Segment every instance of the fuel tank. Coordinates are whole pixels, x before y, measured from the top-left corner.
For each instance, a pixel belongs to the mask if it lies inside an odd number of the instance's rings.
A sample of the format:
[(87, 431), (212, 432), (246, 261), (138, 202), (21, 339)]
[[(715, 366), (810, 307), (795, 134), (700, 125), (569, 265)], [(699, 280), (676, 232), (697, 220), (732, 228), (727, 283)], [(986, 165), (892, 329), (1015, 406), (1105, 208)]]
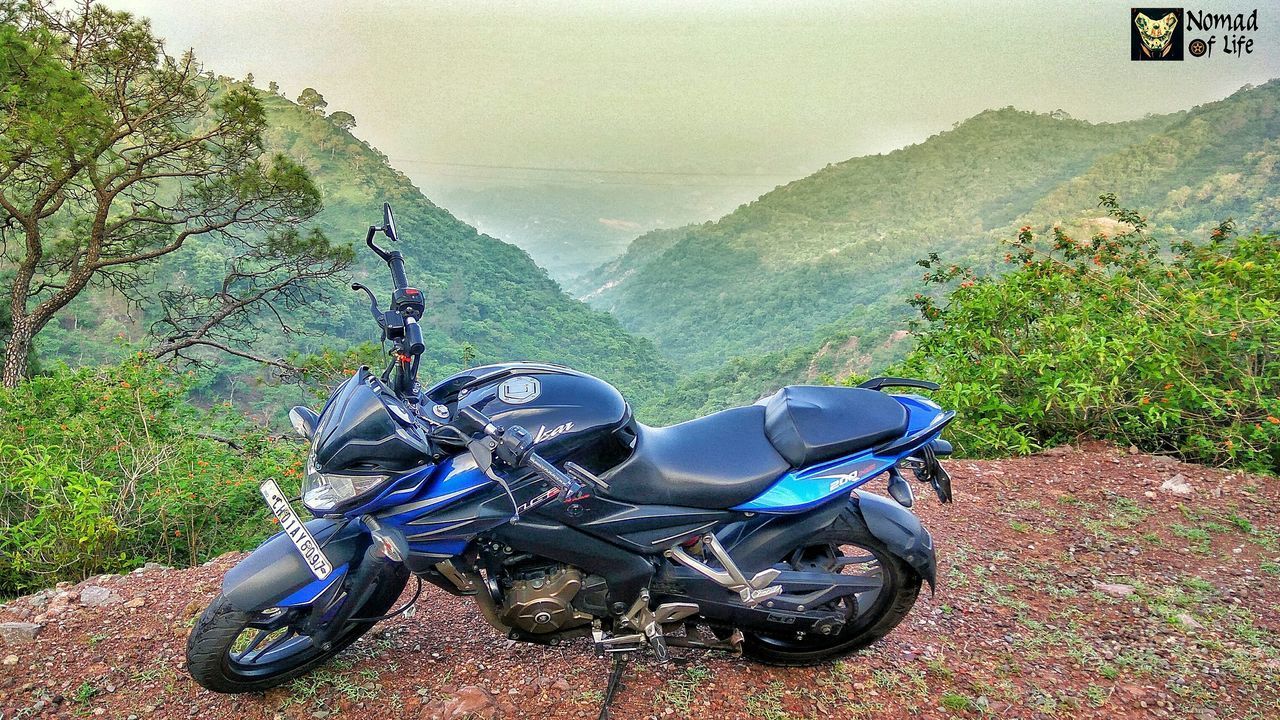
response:
[(550, 461), (572, 460), (594, 471), (603, 471), (621, 459), (628, 451), (615, 434), (631, 420), (631, 410), (619, 391), (608, 383), (591, 375), (558, 365), (531, 363), (506, 363), (472, 368), (440, 381), (425, 394), (436, 406), (426, 409), (440, 419), (455, 417), (461, 407), (474, 407), (501, 426), (520, 425), (533, 435), (537, 452)]

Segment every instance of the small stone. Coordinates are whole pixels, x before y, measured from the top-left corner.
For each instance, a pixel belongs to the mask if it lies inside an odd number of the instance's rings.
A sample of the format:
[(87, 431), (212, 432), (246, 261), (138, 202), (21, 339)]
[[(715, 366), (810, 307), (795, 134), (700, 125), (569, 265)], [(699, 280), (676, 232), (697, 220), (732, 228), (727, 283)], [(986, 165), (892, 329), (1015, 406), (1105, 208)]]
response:
[(1042, 453), (1047, 456), (1063, 456), (1074, 452), (1076, 450), (1070, 445), (1062, 445), (1057, 447), (1049, 448)]
[(1162, 483), (1160, 487), (1161, 490), (1175, 495), (1184, 496), (1191, 495), (1193, 491), (1191, 486), (1184, 475), (1178, 473), (1169, 478)]
[(1193, 616), (1188, 613), (1181, 613), (1175, 616), (1175, 618), (1179, 623), (1188, 629), (1193, 630), (1198, 630), (1203, 629), (1203, 625), (1196, 620)]
[(1130, 445), (1127, 452), (1131, 455), (1135, 455), (1139, 454), (1139, 448), (1134, 445)]
[(1123, 584), (1117, 584), (1099, 583), (1095, 582), (1092, 586), (1099, 591), (1112, 596), (1121, 598), (1131, 596), (1135, 591), (1134, 586)]
[(1179, 464), (1180, 460), (1177, 458), (1171, 456), (1161, 455), (1151, 456), (1150, 461), (1153, 465), (1170, 466)]
[(36, 638), (42, 628), (40, 624), (24, 622), (6, 622), (0, 624), (0, 638), (8, 644), (19, 644), (31, 642)]
[(486, 689), (478, 686), (464, 686), (446, 703), (441, 714), (443, 718), (493, 718), (497, 711), (494, 701)]
[(99, 607), (117, 604), (121, 602), (122, 598), (116, 593), (106, 588), (94, 585), (91, 585), (84, 588), (80, 591), (80, 604), (90, 607)]
[(13, 666), (17, 664), (19, 660), (18, 656), (14, 655), (8, 655), (3, 658), (2, 663), (5, 666)]
[(141, 597), (136, 597), (124, 603), (123, 607), (131, 609), (135, 608), (139, 608), (145, 605), (146, 603), (145, 599)]

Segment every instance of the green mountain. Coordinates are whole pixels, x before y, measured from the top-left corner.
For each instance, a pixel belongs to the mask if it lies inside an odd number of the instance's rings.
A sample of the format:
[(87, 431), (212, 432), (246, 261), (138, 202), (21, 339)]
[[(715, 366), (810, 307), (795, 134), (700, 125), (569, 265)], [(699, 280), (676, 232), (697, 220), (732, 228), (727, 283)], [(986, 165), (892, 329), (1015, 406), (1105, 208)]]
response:
[(1124, 205), (1149, 213), (1150, 231), (1163, 240), (1202, 238), (1222, 219), (1234, 217), (1242, 229), (1275, 228), (1280, 222), (1280, 80), (1178, 114), (1125, 123), (1100, 125), (1007, 109), (985, 112), (923, 143), (887, 155), (849, 160), (775, 191), (715, 223), (651, 233), (637, 239), (626, 255), (597, 271), (597, 288), (577, 288), (590, 303), (613, 310), (626, 326), (651, 337), (687, 370), (663, 403), (663, 419), (676, 420), (754, 399), (787, 382), (832, 380), (878, 370), (910, 347), (900, 322), (913, 313), (904, 300), (917, 289), (920, 270), (912, 262), (934, 251), (946, 260), (991, 270), (1005, 251), (1002, 244), (1026, 224), (1041, 229), (1060, 221), (1080, 233), (1114, 230), (1114, 223), (1098, 209), (1098, 195), (1114, 191)]
[(1097, 195), (1114, 191), (1124, 204), (1152, 212), (1153, 230), (1173, 236), (1194, 235), (1222, 217), (1233, 216), (1244, 226), (1274, 226), (1278, 213), (1275, 168), (1280, 119), (1280, 86), (1274, 81), (1183, 113), (1123, 123), (1102, 124), (1007, 109), (984, 112), (922, 143), (886, 154), (852, 159), (775, 190), (715, 222), (641, 235), (621, 258), (592, 273), (593, 285), (573, 288), (592, 305), (613, 312), (627, 328), (653, 339), (661, 351), (689, 370), (711, 369), (731, 357), (820, 344), (828, 335), (853, 332), (870, 348), (886, 339), (885, 328), (908, 312), (902, 301), (918, 276), (912, 262), (933, 250), (950, 259), (984, 265), (1000, 253), (999, 241), (1020, 225), (1096, 217)]
[[(470, 345), (474, 364), (511, 360), (535, 360), (563, 363), (606, 378), (640, 402), (666, 386), (675, 376), (648, 340), (624, 332), (615, 319), (568, 296), (523, 250), (478, 232), (426, 198), (382, 153), (324, 118), (274, 94), (262, 94), (270, 123), (268, 149), (285, 153), (306, 166), (323, 195), (324, 208), (312, 223), (334, 240), (348, 240), (357, 246), (357, 262), (350, 273), (323, 288), (331, 300), (322, 306), (282, 321), (304, 333), (289, 335), (273, 331), (268, 318), (254, 339), (254, 351), (264, 355), (308, 354), (347, 348), (378, 339), (365, 297), (348, 289), (351, 280), (368, 284), (385, 307), (390, 284), (387, 267), (362, 245), (366, 228), (381, 219), (381, 202), (390, 201), (395, 209), (408, 276), (428, 297), (428, 311), (422, 323), (428, 350), (422, 374), (425, 380), (462, 367), (465, 343)], [(151, 319), (144, 308), (131, 314), (120, 299), (104, 291), (78, 302), (62, 320), (63, 327), (75, 327), (76, 333), (46, 333), (40, 344), (48, 356), (66, 358), (73, 363), (109, 359), (128, 350), (97, 341), (117, 336), (139, 340)], [(226, 247), (213, 240), (190, 243), (157, 267), (155, 285), (216, 282), (225, 268)], [(219, 358), (214, 396), (228, 394), (234, 386), (249, 394), (264, 392), (257, 367), (233, 359)]]
[[(834, 329), (878, 332), (904, 313), (900, 294), (918, 276), (911, 263), (933, 249), (951, 256), (988, 253), (993, 231), (1007, 227), (1053, 189), (1087, 171), (1100, 158), (1141, 141), (1178, 120), (1176, 116), (1113, 124), (1093, 124), (1060, 116), (1005, 109), (985, 112), (923, 142), (891, 153), (847, 160), (775, 190), (715, 222), (641, 236), (622, 258), (596, 272), (596, 288), (576, 288), (592, 305), (613, 312), (627, 328), (652, 338), (662, 352), (690, 369), (712, 368), (730, 357), (791, 348), (816, 342)], [(869, 339), (874, 345), (886, 338), (883, 334)]]

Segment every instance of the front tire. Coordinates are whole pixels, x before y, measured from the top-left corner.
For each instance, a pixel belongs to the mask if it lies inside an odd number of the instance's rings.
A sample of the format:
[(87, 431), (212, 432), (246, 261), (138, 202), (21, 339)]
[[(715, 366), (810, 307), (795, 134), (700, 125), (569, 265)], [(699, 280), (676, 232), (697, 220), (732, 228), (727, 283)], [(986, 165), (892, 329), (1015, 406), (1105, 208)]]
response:
[[(188, 670), (195, 681), (207, 689), (222, 693), (240, 693), (260, 691), (284, 684), (326, 662), (353, 643), (374, 625), (376, 621), (350, 621), (325, 650), (310, 645), (310, 638), (297, 633), (287, 619), (295, 610), (274, 609), (260, 613), (246, 613), (234, 607), (221, 593), (202, 614), (188, 638), (187, 653)], [(406, 576), (398, 576), (382, 584), (355, 614), (359, 617), (374, 617), (387, 613), (405, 586)], [(245, 640), (247, 632), (255, 637), (275, 624), (281, 625), (246, 651), (245, 647), (253, 643), (253, 639)], [(256, 651), (260, 662), (246, 662), (246, 656)], [(279, 643), (279, 649), (270, 650), (272, 643)]]
[[(793, 551), (792, 556), (804, 556), (809, 549), (824, 546), (836, 548), (853, 548), (871, 555), (883, 582), (865, 611), (858, 607), (856, 616), (851, 618), (835, 636), (811, 635), (799, 638), (744, 632), (743, 654), (750, 659), (765, 664), (783, 666), (805, 666), (823, 663), (857, 651), (884, 637), (904, 619), (917, 599), (922, 581), (920, 575), (904, 560), (891, 552), (888, 547), (871, 533), (856, 507), (849, 507), (827, 528), (806, 541), (805, 546)], [(864, 599), (860, 596), (857, 601), (860, 606)]]

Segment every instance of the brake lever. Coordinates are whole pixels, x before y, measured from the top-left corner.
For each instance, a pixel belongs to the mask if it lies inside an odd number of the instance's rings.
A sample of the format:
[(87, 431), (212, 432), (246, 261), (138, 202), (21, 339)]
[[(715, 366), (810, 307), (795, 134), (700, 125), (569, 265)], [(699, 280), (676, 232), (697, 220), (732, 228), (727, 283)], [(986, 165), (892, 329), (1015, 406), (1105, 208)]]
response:
[(385, 320), (383, 312), (379, 308), (375, 295), (369, 288), (360, 283), (352, 283), (350, 288), (354, 291), (362, 291), (368, 296), (370, 303), (370, 311), (378, 325), (385, 331)]

